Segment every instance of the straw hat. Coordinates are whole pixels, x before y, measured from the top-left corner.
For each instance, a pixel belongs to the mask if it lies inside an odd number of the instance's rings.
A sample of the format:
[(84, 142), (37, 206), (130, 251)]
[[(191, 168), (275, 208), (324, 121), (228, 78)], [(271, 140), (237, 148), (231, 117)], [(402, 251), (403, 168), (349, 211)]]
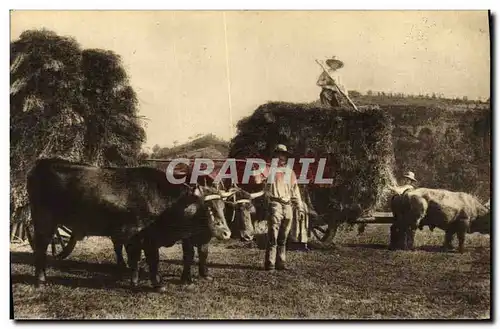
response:
[(276, 145), (276, 146), (274, 150), (275, 153), (284, 153), (288, 155), (292, 154), (287, 150), (287, 147), (283, 144), (280, 144)]
[(344, 65), (344, 63), (336, 58), (336, 56), (332, 56), (332, 58), (325, 60), (326, 67), (327, 66), (331, 71), (335, 71), (343, 67)]
[(409, 171), (404, 175), (402, 176), (416, 182), (417, 181), (415, 177), (415, 174), (413, 172)]

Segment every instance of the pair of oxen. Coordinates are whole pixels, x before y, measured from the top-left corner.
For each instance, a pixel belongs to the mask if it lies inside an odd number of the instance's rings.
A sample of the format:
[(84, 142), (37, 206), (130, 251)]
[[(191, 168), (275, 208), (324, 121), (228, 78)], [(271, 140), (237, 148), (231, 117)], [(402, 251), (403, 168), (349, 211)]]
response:
[(144, 251), (152, 285), (159, 291), (163, 291), (164, 287), (158, 274), (159, 248), (171, 246), (182, 240), (183, 260), (184, 267), (181, 277), (181, 282), (192, 283), (191, 269), (196, 246), (198, 251), (199, 263), (199, 274), (201, 278), (210, 279), (207, 266), (208, 244), (213, 236), (224, 241), (232, 236), (224, 211), (229, 198), (233, 200), (232, 204), (240, 209), (238, 228), (242, 238), (250, 239), (253, 232), (251, 213), (254, 209), (251, 200), (263, 193), (249, 193), (237, 188), (232, 188), (228, 191), (200, 185), (173, 184), (168, 181), (162, 171), (147, 167), (123, 168), (100, 168), (59, 159), (40, 159), (28, 175), (27, 186), (34, 231), (35, 276), (37, 285), (46, 282), (46, 250), (58, 225), (65, 225), (71, 228), (77, 239), (82, 239), (86, 236), (107, 236), (112, 239), (115, 249), (118, 265), (125, 265), (121, 249), (124, 245), (128, 258), (128, 264), (132, 272), (131, 282), (134, 287), (139, 283), (139, 262), (142, 250)]
[(466, 233), (478, 232), (482, 234), (489, 234), (491, 230), (491, 214), (489, 201), (484, 205), (475, 196), (462, 192), (454, 192), (442, 189), (417, 188), (407, 191), (400, 195), (394, 196), (391, 202), (391, 206), (395, 221), (391, 228), (390, 249), (413, 249), (416, 229), (422, 230), (424, 226), (428, 226), (432, 230), (437, 227), (445, 231), (445, 236), (443, 249), (447, 251), (453, 249), (452, 240), (456, 234), (458, 241), (458, 250), (463, 254), (465, 242)]

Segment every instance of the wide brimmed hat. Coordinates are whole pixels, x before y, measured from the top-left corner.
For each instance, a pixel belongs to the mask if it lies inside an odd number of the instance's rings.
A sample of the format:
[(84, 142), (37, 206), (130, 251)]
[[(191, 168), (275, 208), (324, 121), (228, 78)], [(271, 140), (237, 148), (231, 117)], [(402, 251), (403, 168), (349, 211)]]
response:
[(415, 177), (415, 174), (413, 172), (409, 171), (404, 175), (402, 176), (406, 178), (407, 178), (413, 181), (417, 181)]
[(327, 67), (333, 71), (337, 70), (343, 67), (344, 65), (344, 63), (336, 58), (334, 55), (332, 58), (325, 60), (325, 63)]
[(291, 154), (288, 150), (286, 146), (283, 144), (279, 144), (275, 146), (274, 153), (284, 153), (289, 155)]

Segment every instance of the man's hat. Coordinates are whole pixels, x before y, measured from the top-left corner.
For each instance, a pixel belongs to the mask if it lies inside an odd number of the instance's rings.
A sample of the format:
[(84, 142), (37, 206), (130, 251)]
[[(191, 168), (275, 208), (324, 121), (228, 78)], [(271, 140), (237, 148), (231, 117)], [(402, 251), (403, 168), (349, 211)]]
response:
[(276, 145), (274, 152), (277, 153), (285, 153), (289, 155), (291, 154), (287, 149), (287, 147), (286, 146), (282, 144), (277, 144), (279, 145)]
[(343, 67), (344, 65), (344, 63), (336, 58), (336, 56), (332, 56), (332, 58), (325, 60), (325, 64), (333, 71), (337, 70)]
[(402, 176), (406, 178), (407, 178), (413, 181), (417, 181), (415, 177), (415, 174), (413, 172), (409, 171), (404, 175)]

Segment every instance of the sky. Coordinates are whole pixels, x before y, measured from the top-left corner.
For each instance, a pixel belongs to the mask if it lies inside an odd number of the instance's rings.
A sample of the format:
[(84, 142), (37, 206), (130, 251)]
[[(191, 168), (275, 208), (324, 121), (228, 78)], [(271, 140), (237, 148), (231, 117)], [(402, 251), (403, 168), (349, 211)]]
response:
[(175, 141), (182, 143), (197, 134), (212, 133), (228, 141), (234, 134), (237, 121), (249, 115), (261, 104), (271, 101), (308, 102), (318, 99), (320, 90), (315, 83), (322, 70), (314, 61), (334, 55), (346, 64), (340, 71), (343, 83), (348, 90), (398, 92), (413, 94), (443, 94), (449, 97), (488, 98), (490, 94), (490, 54), (488, 12), (483, 11), (183, 11), (13, 11), (11, 15), (11, 40), (16, 40), (25, 29), (46, 28), (59, 34), (73, 36), (85, 48), (101, 48), (111, 50), (120, 55), (139, 99), (139, 114), (146, 117), (147, 148), (155, 145), (172, 146)]

